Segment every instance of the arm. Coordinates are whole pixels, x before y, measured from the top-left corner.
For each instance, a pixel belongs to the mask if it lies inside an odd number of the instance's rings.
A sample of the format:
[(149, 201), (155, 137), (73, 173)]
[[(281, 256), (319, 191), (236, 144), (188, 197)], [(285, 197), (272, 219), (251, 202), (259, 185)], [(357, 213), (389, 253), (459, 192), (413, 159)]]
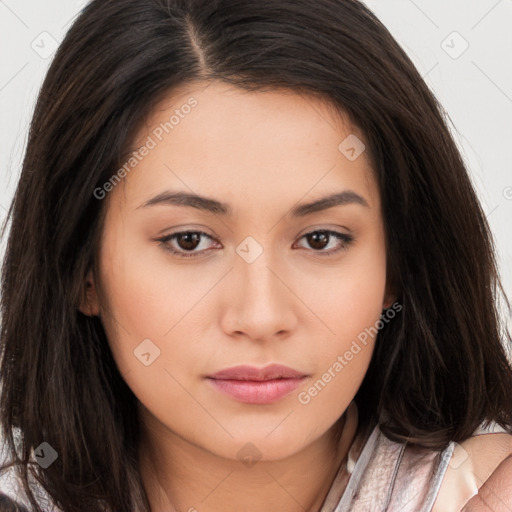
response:
[(492, 474), (479, 489), (477, 494), (465, 505), (461, 512), (510, 512), (512, 509), (512, 453), (508, 457), (501, 462)]
[[(431, 512), (512, 512), (512, 507), (510, 503), (512, 491), (512, 435), (508, 433), (488, 433), (481, 435), (476, 435), (457, 445), (445, 475), (439, 492)], [(500, 503), (502, 508), (497, 508), (491, 504)], [(492, 495), (494, 501), (488, 502)]]

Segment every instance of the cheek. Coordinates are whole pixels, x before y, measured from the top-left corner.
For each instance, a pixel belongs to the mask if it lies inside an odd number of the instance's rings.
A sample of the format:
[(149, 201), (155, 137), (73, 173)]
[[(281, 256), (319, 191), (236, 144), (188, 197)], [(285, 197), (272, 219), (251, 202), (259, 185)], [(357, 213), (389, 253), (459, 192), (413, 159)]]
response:
[[(155, 411), (181, 410), (194, 407), (194, 402), (187, 391), (204, 371), (204, 348), (197, 344), (206, 340), (204, 326), (209, 325), (204, 308), (214, 294), (207, 294), (219, 280), (219, 271), (205, 269), (198, 279), (198, 271), (194, 266), (171, 263), (165, 251), (152, 245), (129, 239), (127, 232), (124, 238), (108, 241), (103, 247), (101, 263), (101, 279), (104, 290), (102, 322), (117, 366), (123, 378), (140, 401)], [(201, 409), (197, 405), (196, 415), (201, 415)]]
[(296, 398), (299, 405), (298, 412), (312, 422), (311, 426), (315, 431), (324, 429), (333, 424), (341, 415), (353, 399), (363, 379), (369, 364), (373, 350), (373, 342), (362, 343), (356, 340), (347, 347), (329, 354), (324, 363), (321, 370), (298, 392)]
[(101, 280), (105, 293), (102, 302), (107, 323), (114, 336), (108, 338), (115, 341), (116, 333), (124, 339), (130, 338), (134, 342), (140, 343), (145, 338), (160, 339), (172, 330), (214, 282), (214, 277), (199, 279), (191, 266), (171, 264), (164, 249), (158, 247), (157, 243), (144, 243), (120, 229), (121, 236), (105, 244), (102, 255)]
[(372, 325), (378, 320), (383, 308), (386, 284), (386, 258), (384, 246), (381, 237), (376, 234), (374, 238), (346, 253), (344, 258), (328, 269), (316, 267), (314, 271), (303, 272), (302, 288), (300, 292), (303, 297), (308, 297), (308, 303), (313, 311), (318, 312), (318, 316), (328, 328), (327, 341), (329, 337), (333, 341), (328, 345), (336, 345), (340, 350), (366, 328)]
[[(315, 360), (316, 380), (306, 391), (303, 402), (306, 404), (317, 396), (323, 395), (318, 401), (336, 401), (343, 397), (353, 397), (363, 379), (372, 356), (374, 346), (379, 329), (383, 324), (379, 322), (382, 313), (386, 282), (386, 260), (384, 247), (381, 236), (375, 236), (375, 242), (347, 256), (337, 272), (322, 280), (320, 273), (310, 278), (311, 282), (304, 283), (304, 293), (309, 290), (311, 309), (318, 312), (324, 326), (328, 328), (323, 330), (324, 334), (315, 347)], [(316, 286), (312, 287), (315, 279)], [(311, 337), (315, 339), (312, 331)], [(311, 290), (316, 290), (312, 295)]]
[(328, 333), (316, 343), (312, 354), (315, 372), (309, 382), (297, 393), (297, 401), (302, 407), (304, 417), (313, 420), (311, 427), (315, 433), (335, 422), (353, 399), (363, 380), (372, 357), (382, 311), (382, 301), (385, 282), (378, 273), (374, 275), (352, 273), (350, 279), (343, 280), (343, 289), (325, 294), (323, 300), (329, 303), (322, 311), (324, 321), (334, 333)]
[(191, 285), (190, 276), (178, 268), (172, 272), (168, 268), (164, 275), (163, 270), (134, 250), (119, 253), (125, 255), (121, 258), (105, 259), (108, 263), (103, 267), (103, 280), (106, 296), (103, 302), (102, 321), (114, 359), (123, 378), (140, 401), (155, 411), (183, 410), (193, 405), (188, 394), (180, 384), (189, 385), (180, 373), (184, 369), (191, 375), (199, 374), (197, 348), (189, 339), (200, 339), (199, 324), (189, 322), (188, 313), (192, 318), (191, 310), (205, 292), (206, 285), (199, 287)]

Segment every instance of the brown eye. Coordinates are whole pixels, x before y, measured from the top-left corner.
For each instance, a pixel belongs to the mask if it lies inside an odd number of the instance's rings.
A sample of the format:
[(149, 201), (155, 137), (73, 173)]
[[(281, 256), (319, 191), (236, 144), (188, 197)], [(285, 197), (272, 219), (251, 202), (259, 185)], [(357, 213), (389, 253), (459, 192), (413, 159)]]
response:
[(325, 248), (328, 243), (330, 236), (327, 232), (315, 232), (310, 234), (306, 235), (309, 245), (316, 250), (320, 250)]
[[(195, 250), (201, 245), (203, 238), (214, 240), (211, 236), (206, 233), (198, 231), (185, 231), (168, 235), (157, 240), (159, 242), (163, 245), (164, 249), (180, 257), (192, 257), (199, 256), (199, 254), (204, 252), (208, 249), (199, 250)], [(170, 243), (174, 241), (174, 245)]]
[(175, 237), (176, 242), (180, 248), (189, 251), (194, 249), (198, 246), (200, 241), (201, 235), (195, 232), (187, 232), (185, 233), (178, 233)]
[[(353, 240), (352, 236), (339, 232), (328, 230), (315, 230), (304, 235), (300, 238), (306, 240), (309, 247), (313, 249), (315, 253), (324, 256), (330, 256), (348, 248), (348, 247)], [(332, 244), (333, 239), (335, 243), (334, 247), (326, 251), (325, 248)]]

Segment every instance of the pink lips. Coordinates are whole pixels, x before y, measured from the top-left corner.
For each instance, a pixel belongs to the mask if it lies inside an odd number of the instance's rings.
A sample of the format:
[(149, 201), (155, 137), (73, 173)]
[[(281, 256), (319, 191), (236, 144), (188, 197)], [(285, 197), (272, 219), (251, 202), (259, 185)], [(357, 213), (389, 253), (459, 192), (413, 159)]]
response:
[(299, 386), (307, 376), (291, 368), (282, 365), (272, 364), (260, 369), (245, 365), (228, 368), (206, 377), (213, 387), (222, 393), (242, 402), (256, 404), (265, 404), (272, 403), (286, 396)]

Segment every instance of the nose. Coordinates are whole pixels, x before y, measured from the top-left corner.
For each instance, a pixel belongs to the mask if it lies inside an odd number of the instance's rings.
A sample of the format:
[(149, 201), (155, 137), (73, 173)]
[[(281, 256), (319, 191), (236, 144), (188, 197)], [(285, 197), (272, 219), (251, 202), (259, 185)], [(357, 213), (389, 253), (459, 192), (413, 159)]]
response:
[(226, 299), (223, 305), (223, 315), (221, 323), (224, 332), (229, 335), (241, 338), (245, 336), (251, 340), (260, 342), (281, 339), (290, 335), (298, 324), (298, 310), (300, 301), (294, 294), (290, 276), (271, 260), (268, 251), (264, 251), (254, 262), (250, 263), (236, 256), (233, 269), (230, 273), (230, 278), (226, 280), (225, 286), (229, 290), (225, 295)]

